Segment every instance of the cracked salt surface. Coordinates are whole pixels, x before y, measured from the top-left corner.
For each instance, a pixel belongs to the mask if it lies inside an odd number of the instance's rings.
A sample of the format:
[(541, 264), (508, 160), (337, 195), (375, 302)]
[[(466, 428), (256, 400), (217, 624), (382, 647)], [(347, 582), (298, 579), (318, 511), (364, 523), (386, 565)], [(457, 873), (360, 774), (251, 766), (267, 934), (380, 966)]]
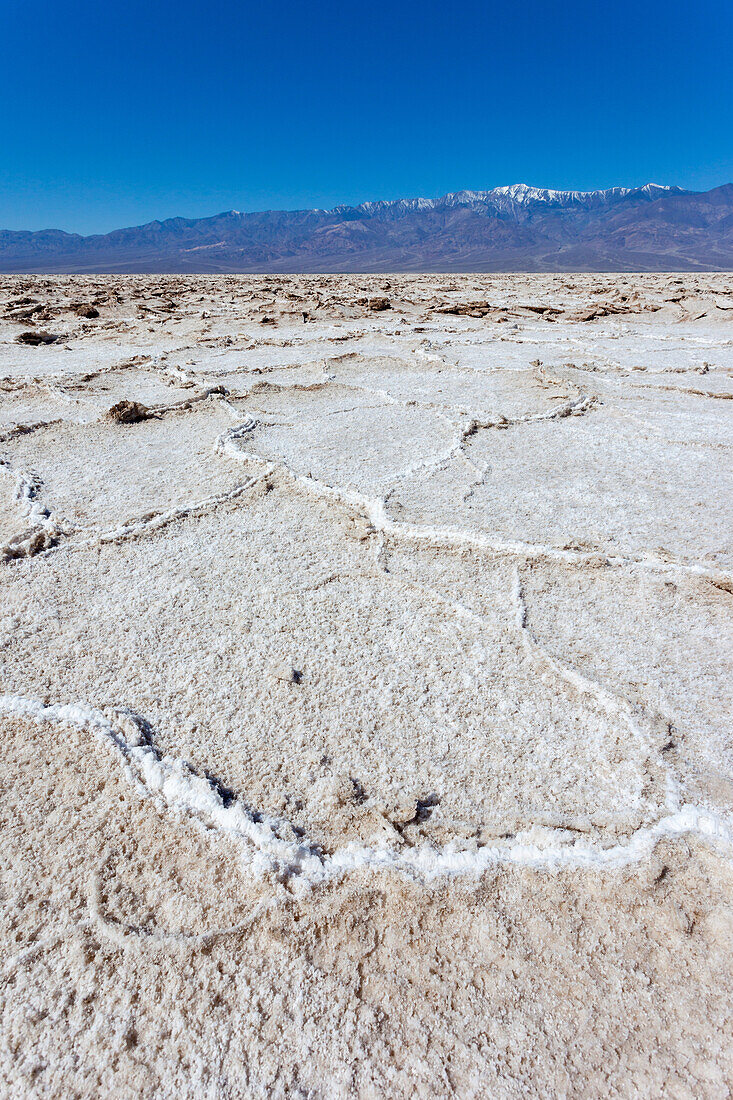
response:
[[(601, 848), (579, 840), (568, 843), (560, 830), (526, 829), (518, 833), (511, 842), (466, 851), (451, 842), (440, 849), (424, 844), (405, 851), (387, 847), (350, 844), (326, 854), (305, 840), (286, 839), (293, 832), (288, 823), (256, 814), (238, 800), (226, 805), (211, 781), (192, 772), (184, 761), (157, 753), (153, 744), (127, 741), (120, 729), (97, 710), (78, 704), (44, 706), (39, 700), (7, 695), (0, 697), (0, 711), (39, 722), (85, 728), (117, 750), (132, 777), (148, 795), (159, 796), (168, 809), (197, 817), (202, 823), (244, 844), (244, 864), (259, 876), (270, 872), (302, 889), (316, 886), (358, 870), (393, 870), (427, 880), (443, 875), (478, 875), (497, 864), (515, 864), (539, 870), (582, 869), (619, 869), (648, 857), (659, 839), (692, 835), (720, 845), (729, 859), (733, 851), (733, 829), (718, 815), (694, 805), (676, 806), (674, 791), (670, 790), (671, 811), (650, 827), (637, 830), (625, 843)], [(557, 839), (565, 839), (565, 844), (552, 844)]]
[[(227, 1095), (320, 1094), (547, 1094), (588, 1095), (609, 1079), (628, 1094), (630, 1043), (653, 1048), (661, 1029), (652, 1001), (638, 1017), (601, 990), (630, 988), (643, 972), (667, 1015), (685, 1018), (640, 1092), (652, 1096), (675, 1073), (692, 1096), (724, 1085), (733, 830), (731, 703), (730, 343), (725, 276), (691, 276), (682, 289), (667, 276), (627, 277), (390, 277), (363, 277), (164, 279), (121, 278), (10, 282), (6, 296), (45, 293), (59, 343), (39, 349), (15, 345), (13, 321), (0, 327), (0, 569), (1, 721), (7, 737), (0, 811), (8, 844), (9, 919), (7, 976), (22, 1005), (39, 996), (56, 1031), (10, 1012), (16, 1052), (0, 1058), (0, 1072), (28, 1094), (78, 1086), (70, 1035), (87, 1035), (81, 1063), (98, 1090), (200, 1096), (227, 1077)], [(196, 1059), (185, 1072), (148, 1012), (175, 1003)], [(100, 1019), (117, 1021), (107, 1047), (73, 1016), (81, 974), (92, 980)], [(584, 1012), (602, 1000), (605, 1030), (626, 1029), (598, 1063)], [(581, 323), (577, 309), (623, 291), (633, 312)], [(485, 318), (438, 312), (458, 300), (501, 304)], [(502, 1019), (516, 1037), (532, 1076), (498, 1047)], [(427, 1042), (410, 1030), (415, 999), (447, 1007), (422, 1023)], [(282, 1032), (266, 1038), (249, 1010), (258, 997)], [(562, 1035), (561, 1004), (574, 1028), (553, 1055), (544, 1020)], [(145, 407), (132, 424), (105, 415), (121, 400)], [(89, 295), (101, 318), (81, 323), (68, 305)], [(373, 315), (365, 303), (372, 292), (390, 296), (392, 309)], [(179, 951), (198, 951), (196, 968), (160, 961)], [(409, 1068), (395, 1057), (406, 1036), (420, 1055)], [(696, 1064), (681, 1045), (687, 1029), (705, 1057)], [(577, 947), (596, 908), (599, 940)], [(569, 1085), (562, 1066), (575, 1048), (583, 1053)], [(290, 998), (287, 975), (295, 974), (308, 997)], [(158, 1036), (138, 1057), (132, 1033)], [(665, 971), (655, 945), (667, 943), (675, 960)], [(136, 999), (130, 965), (152, 993)], [(36, 1073), (24, 1052), (44, 1052)], [(344, 996), (337, 1027), (328, 1012)]]

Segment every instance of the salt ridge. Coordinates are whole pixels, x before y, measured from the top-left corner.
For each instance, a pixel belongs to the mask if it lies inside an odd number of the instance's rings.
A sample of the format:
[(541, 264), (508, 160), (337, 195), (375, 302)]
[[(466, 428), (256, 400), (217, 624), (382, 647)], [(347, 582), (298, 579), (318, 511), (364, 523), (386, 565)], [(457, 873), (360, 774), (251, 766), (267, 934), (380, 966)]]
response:
[[(626, 843), (604, 847), (581, 841), (557, 843), (564, 831), (537, 827), (517, 833), (509, 842), (467, 850), (450, 841), (440, 848), (426, 843), (410, 849), (351, 843), (327, 853), (305, 840), (296, 839), (287, 821), (252, 812), (240, 799), (226, 805), (213, 785), (178, 758), (160, 755), (146, 734), (146, 725), (128, 710), (118, 709), (119, 724), (115, 724), (100, 711), (83, 703), (48, 705), (37, 699), (9, 694), (0, 696), (0, 712), (37, 722), (88, 730), (117, 754), (138, 791), (161, 802), (171, 811), (194, 819), (240, 845), (243, 865), (258, 878), (271, 873), (299, 893), (359, 871), (392, 871), (427, 882), (446, 877), (467, 876), (478, 877), (493, 866), (514, 865), (550, 872), (569, 870), (618, 870), (647, 858), (661, 840), (691, 835), (723, 848), (730, 859), (733, 854), (733, 829), (723, 817), (699, 806), (687, 804), (659, 819), (654, 825), (636, 830)], [(125, 722), (134, 732), (127, 738), (121, 724)]]

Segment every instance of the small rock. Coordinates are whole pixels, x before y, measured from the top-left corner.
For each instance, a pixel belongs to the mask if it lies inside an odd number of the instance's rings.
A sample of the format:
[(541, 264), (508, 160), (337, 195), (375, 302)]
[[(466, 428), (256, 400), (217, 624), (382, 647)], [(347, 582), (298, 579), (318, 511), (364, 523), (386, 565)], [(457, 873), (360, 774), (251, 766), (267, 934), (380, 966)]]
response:
[(391, 303), (389, 299), (385, 297), (376, 297), (368, 299), (367, 306), (371, 311), (378, 312), (391, 309)]
[(61, 336), (41, 330), (42, 331), (27, 331), (20, 334), (16, 337), (16, 342), (26, 345), (33, 346), (46, 345), (51, 344), (59, 340)]
[(149, 418), (152, 415), (149, 409), (141, 403), (134, 401), (122, 400), (111, 407), (106, 414), (108, 419), (121, 424), (130, 424), (139, 422)]
[(100, 315), (98, 310), (93, 305), (85, 304), (81, 304), (75, 308), (76, 315), (81, 318), (91, 319), (98, 318)]
[(492, 309), (489, 303), (485, 300), (470, 302), (462, 302), (445, 305), (436, 309), (436, 312), (449, 315), (470, 316), (480, 318), (486, 316)]

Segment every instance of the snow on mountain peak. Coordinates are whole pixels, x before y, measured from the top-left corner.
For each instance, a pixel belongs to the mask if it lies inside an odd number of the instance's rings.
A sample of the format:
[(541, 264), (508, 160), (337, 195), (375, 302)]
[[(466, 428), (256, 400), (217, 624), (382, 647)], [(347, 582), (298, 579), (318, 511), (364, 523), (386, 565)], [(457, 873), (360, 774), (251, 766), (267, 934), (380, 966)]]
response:
[(367, 217), (383, 215), (398, 215), (416, 211), (439, 210), (465, 206), (510, 213), (537, 206), (543, 207), (598, 206), (618, 201), (629, 195), (636, 194), (652, 197), (662, 193), (681, 192), (682, 188), (651, 183), (636, 188), (618, 187), (584, 192), (539, 188), (522, 182), (482, 191), (466, 190), (446, 194), (436, 199), (416, 198), (365, 202), (354, 207), (341, 205), (334, 208), (333, 213), (355, 213)]

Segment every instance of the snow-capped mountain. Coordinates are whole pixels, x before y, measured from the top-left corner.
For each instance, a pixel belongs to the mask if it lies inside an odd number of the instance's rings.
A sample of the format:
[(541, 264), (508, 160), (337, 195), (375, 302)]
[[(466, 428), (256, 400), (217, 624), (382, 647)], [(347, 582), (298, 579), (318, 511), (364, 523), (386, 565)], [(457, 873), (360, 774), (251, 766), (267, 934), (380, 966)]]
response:
[(354, 210), (369, 216), (390, 213), (399, 214), (416, 211), (437, 210), (459, 207), (483, 208), (506, 212), (515, 212), (519, 209), (529, 210), (534, 206), (566, 208), (575, 205), (588, 208), (601, 205), (608, 205), (629, 195), (636, 195), (655, 198), (667, 193), (683, 193), (683, 188), (648, 183), (638, 188), (617, 187), (587, 192), (554, 190), (535, 187), (520, 183), (484, 191), (466, 190), (448, 194), (433, 200), (422, 198), (406, 200), (367, 202), (352, 208), (345, 206), (336, 207), (332, 213), (343, 213)]
[(434, 199), (420, 198), (376, 201), (324, 210), (241, 212), (233, 210), (205, 219), (177, 218), (88, 237), (51, 230), (36, 232), (0, 231), (0, 271), (283, 272), (394, 271), (712, 270), (733, 268), (733, 185), (728, 184), (705, 193), (650, 183), (637, 188), (619, 187), (588, 192), (551, 190), (520, 183), (483, 191), (463, 190)]

